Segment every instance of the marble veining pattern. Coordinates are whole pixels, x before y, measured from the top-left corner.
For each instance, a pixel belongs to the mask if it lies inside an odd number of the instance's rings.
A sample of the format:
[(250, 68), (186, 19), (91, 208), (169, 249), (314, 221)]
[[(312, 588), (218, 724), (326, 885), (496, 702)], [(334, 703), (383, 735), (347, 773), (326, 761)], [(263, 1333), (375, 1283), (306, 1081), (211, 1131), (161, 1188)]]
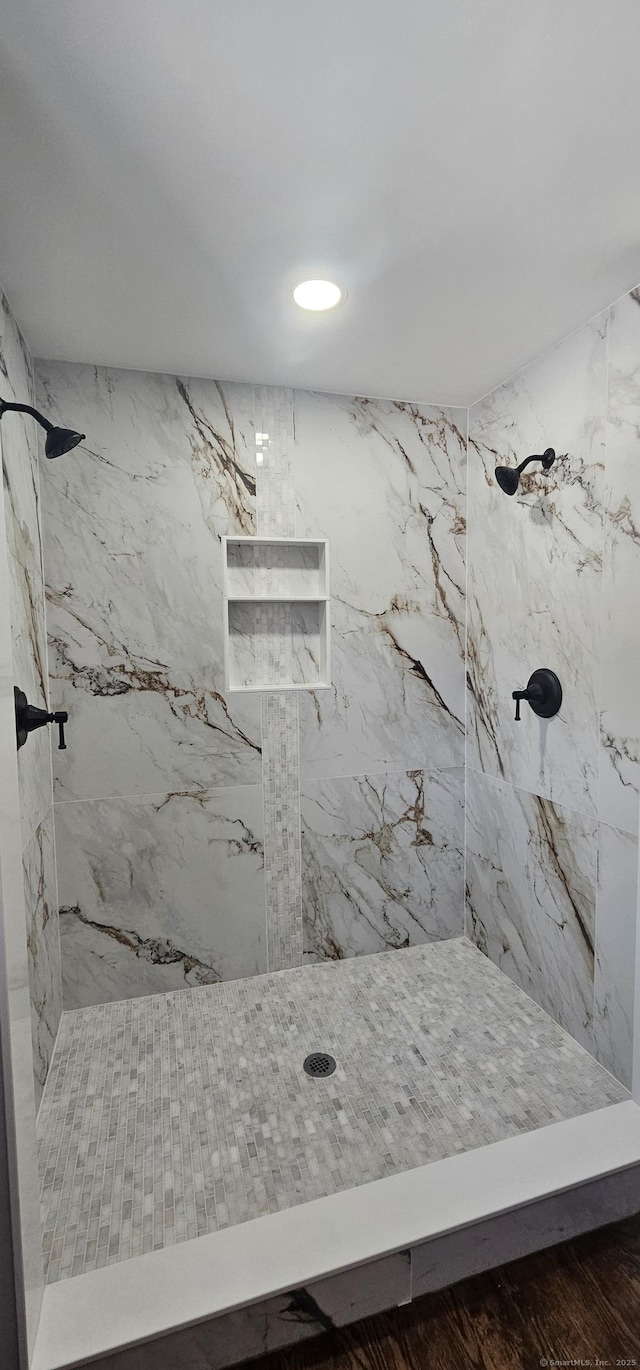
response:
[(294, 392), (295, 476), (299, 536), (328, 537), (331, 551), (332, 613), (332, 690), (300, 696), (302, 776), (361, 775), (373, 771), (444, 767), (464, 764), (464, 668), (466, 480), (466, 418), (465, 411), (351, 397)]
[[(3, 1021), (3, 1059), (10, 1066), (5, 1075), (6, 1106), (13, 1123), (7, 1137), (16, 1237), (16, 1254), (20, 1264), (17, 1293), (20, 1319), (24, 1314), (29, 1352), (33, 1348), (44, 1284), (39, 1205), (37, 1195), (37, 1154), (35, 1128), (35, 1107), (41, 1061), (38, 1036), (32, 1029), (41, 1017), (33, 1000), (27, 937), (31, 913), (25, 901), (34, 893), (37, 902), (39, 882), (26, 880), (22, 853), (51, 806), (51, 779), (47, 748), (16, 751), (14, 727), (14, 688), (17, 673), (38, 700), (40, 626), (43, 622), (43, 586), (37, 551), (40, 543), (37, 514), (37, 480), (33, 466), (34, 448), (29, 446), (28, 427), (17, 414), (8, 414), (0, 427), (3, 479), (0, 488), (0, 776), (0, 890), (3, 908), (0, 932), (6, 999)], [(5, 298), (0, 294), (0, 395), (15, 400), (31, 399), (31, 360)], [(37, 968), (38, 991), (44, 989), (47, 967)], [(25, 853), (30, 872), (37, 865), (32, 848)]]
[[(299, 771), (311, 778), (456, 767), (463, 762), (466, 427), (463, 411), (131, 373), (45, 362), (38, 368), (41, 401), (55, 418), (70, 414), (91, 435), (81, 459), (44, 466), (51, 676), (58, 704), (69, 709), (74, 745), (55, 758), (57, 801), (111, 802), (114, 809), (86, 807), (75, 833), (68, 812), (59, 814), (59, 866), (65, 890), (90, 863), (99, 820), (115, 831), (125, 809), (141, 797), (151, 822), (150, 796), (184, 796), (184, 810), (214, 790), (263, 784), (268, 967), (274, 969), (298, 964), (302, 953)], [(328, 537), (337, 592), (332, 600), (333, 688), (274, 698), (222, 693), (222, 534)], [(171, 893), (173, 931), (152, 924), (149, 908), (167, 909), (167, 898), (147, 899), (145, 870), (145, 936), (131, 918), (123, 924), (112, 880), (107, 901), (87, 882), (83, 901), (64, 895), (65, 1003), (76, 1005), (91, 993), (97, 1001), (177, 984), (157, 961), (155, 943), (169, 937), (174, 951), (222, 974), (214, 947), (198, 950), (184, 933), (184, 905), (194, 894), (194, 878), (187, 881), (188, 894)], [(316, 677), (318, 653), (296, 629), (296, 612), (286, 606), (240, 606), (234, 639), (238, 665), (253, 682)], [(406, 935), (386, 933), (378, 894), (374, 916), (383, 926), (368, 943), (357, 929), (340, 933), (341, 946), (363, 949), (405, 944)], [(132, 946), (113, 936), (107, 950), (97, 922), (129, 934)], [(269, 588), (285, 590), (292, 572), (285, 559)], [(403, 920), (420, 924), (425, 899), (415, 891), (421, 905), (414, 916), (405, 895)], [(343, 899), (330, 916), (339, 925), (345, 916)], [(442, 930), (451, 926), (447, 908), (434, 923)], [(90, 852), (76, 851), (87, 828)], [(451, 836), (446, 864), (460, 844)], [(250, 972), (244, 947), (240, 974)], [(241, 552), (233, 574), (244, 575)], [(327, 907), (328, 885), (318, 896)]]
[(254, 534), (256, 495), (253, 391), (250, 387), (77, 366), (38, 363), (39, 395), (44, 409), (61, 422), (69, 414), (90, 435), (81, 452), (42, 467), (50, 671), (59, 706), (69, 710), (74, 746), (55, 756), (57, 799), (101, 798), (259, 783), (261, 776), (259, 703), (245, 696), (224, 696), (221, 534)]
[(637, 837), (639, 816), (638, 797), (640, 785), (640, 717), (637, 700), (637, 683), (640, 676), (640, 632), (634, 588), (640, 584), (640, 290), (636, 290), (615, 304), (610, 313), (606, 459), (604, 513), (603, 629), (601, 666), (599, 819)]
[(405, 1250), (307, 1284), (289, 1289), (282, 1294), (186, 1327), (151, 1342), (136, 1345), (95, 1362), (95, 1370), (219, 1370), (267, 1354), (388, 1309), (411, 1301), (412, 1273), (412, 1252)]
[(266, 971), (265, 908), (262, 832), (262, 795), (260, 785), (205, 792), (199, 791), (58, 804), (56, 811), (64, 1004), (69, 1009)]
[[(640, 630), (632, 589), (640, 578), (640, 292), (635, 290), (471, 408), (469, 419), (468, 721), (470, 932), (475, 926), (479, 942), (625, 1083), (630, 1081), (640, 776), (640, 733), (636, 685), (640, 672)], [(557, 718), (539, 721), (525, 705), (517, 724), (510, 692), (542, 664), (557, 671), (564, 689), (563, 705)], [(558, 460), (548, 473), (527, 472), (515, 497), (507, 498), (495, 484), (494, 469), (499, 462), (511, 465), (551, 444)], [(473, 776), (479, 771), (505, 784), (496, 790)], [(564, 833), (560, 865), (556, 836)]]
[[(624, 1088), (464, 938), (398, 952), (301, 969), (65, 1013), (39, 1117), (45, 1250), (49, 1281), (69, 1276), (602, 1107), (627, 1097)], [(312, 1080), (301, 1069), (306, 1053), (319, 1048), (333, 1052), (339, 1064), (334, 1076)]]
[(36, 1099), (38, 1105), (47, 1076), (62, 1011), (62, 992), (53, 819), (53, 809), (51, 808), (23, 851), (25, 907), (27, 919), (27, 941)]
[[(12, 412), (4, 418), (0, 435), (5, 501), (5, 523), (9, 564), (9, 593), (14, 679), (27, 694), (29, 701), (42, 707), (48, 706), (48, 672), (47, 667), (39, 473), (38, 468), (38, 430), (32, 417)], [(24, 848), (51, 806), (52, 790), (50, 741), (47, 731), (32, 735), (29, 749), (22, 748), (18, 755), (21, 814), (22, 842)], [(34, 382), (31, 358), (6, 301), (0, 294), (0, 393), (6, 400), (33, 404)]]
[(598, 837), (598, 872), (596, 914), (596, 948), (594, 994), (594, 1055), (630, 1089), (632, 1073), (637, 916), (638, 837), (600, 823)]
[[(61, 984), (55, 863), (52, 822), (52, 779), (50, 737), (47, 729), (32, 734), (28, 745), (17, 753), (21, 838), (33, 1051), (34, 1086), (37, 1105), (45, 1081), (61, 1010)], [(13, 412), (4, 417), (0, 434), (4, 495), (4, 519), (8, 565), (8, 597), (11, 628), (12, 682), (25, 691), (31, 704), (49, 707), (38, 451), (38, 432), (33, 418)], [(0, 395), (11, 402), (34, 403), (33, 363), (6, 300), (0, 293)]]
[(301, 797), (304, 945), (306, 956), (312, 959), (338, 959), (458, 936), (464, 931), (464, 776), (461, 768), (449, 771), (415, 771), (303, 781)]
[(592, 1050), (597, 844), (597, 822), (537, 796), (469, 769), (467, 773), (466, 808), (467, 832), (467, 902), (469, 935), (489, 957), (586, 1047)]
[[(469, 417), (469, 491), (470, 521), (468, 587), (468, 762), (474, 768), (591, 816), (597, 815), (598, 709), (600, 682), (600, 613), (602, 576), (607, 314), (603, 314), (473, 407)], [(533, 669), (543, 666), (556, 670), (564, 690), (563, 706), (556, 718), (541, 721), (526, 706), (516, 723), (510, 692), (526, 683)], [(542, 452), (550, 445), (557, 451), (557, 461), (548, 473), (525, 474), (515, 497), (507, 497), (494, 480), (495, 465), (515, 465), (531, 452)]]

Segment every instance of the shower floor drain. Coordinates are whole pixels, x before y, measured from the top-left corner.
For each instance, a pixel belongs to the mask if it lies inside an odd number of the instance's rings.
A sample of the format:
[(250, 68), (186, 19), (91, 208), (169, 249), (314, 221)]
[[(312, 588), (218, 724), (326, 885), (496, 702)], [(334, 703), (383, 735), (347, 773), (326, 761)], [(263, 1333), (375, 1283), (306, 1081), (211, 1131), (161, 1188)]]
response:
[(309, 1055), (305, 1058), (303, 1065), (305, 1072), (312, 1077), (326, 1077), (332, 1074), (336, 1068), (336, 1060), (329, 1054), (316, 1052)]

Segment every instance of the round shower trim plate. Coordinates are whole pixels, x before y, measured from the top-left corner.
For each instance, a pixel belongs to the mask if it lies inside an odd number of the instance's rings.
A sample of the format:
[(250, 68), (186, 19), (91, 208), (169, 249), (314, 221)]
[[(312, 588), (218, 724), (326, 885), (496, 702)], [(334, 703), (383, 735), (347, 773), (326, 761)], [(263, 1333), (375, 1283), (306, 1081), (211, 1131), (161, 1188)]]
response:
[(310, 1076), (316, 1078), (326, 1078), (334, 1073), (336, 1069), (336, 1062), (334, 1058), (327, 1053), (321, 1052), (313, 1052), (306, 1057), (303, 1063), (304, 1071)]

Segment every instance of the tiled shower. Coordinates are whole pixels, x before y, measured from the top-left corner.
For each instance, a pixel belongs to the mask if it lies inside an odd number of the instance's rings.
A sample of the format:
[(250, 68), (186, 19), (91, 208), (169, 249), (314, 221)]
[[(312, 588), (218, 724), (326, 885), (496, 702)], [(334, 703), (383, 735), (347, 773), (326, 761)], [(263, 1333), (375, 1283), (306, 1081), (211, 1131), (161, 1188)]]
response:
[[(86, 413), (101, 480), (88, 462), (44, 472), (46, 569), (52, 688), (77, 728), (65, 753), (54, 755), (61, 935), (66, 1003), (69, 1008), (300, 965), (304, 960), (339, 958), (463, 934), (465, 414), (425, 407), (51, 365), (39, 369), (41, 403)], [(293, 694), (224, 695), (221, 534), (326, 537), (331, 552), (332, 688)], [(276, 433), (277, 470), (256, 462), (255, 431)]]
[[(70, 417), (87, 432), (86, 445), (55, 462), (39, 462), (32, 421), (20, 419), (2, 434), (15, 681), (37, 702), (68, 711), (67, 750), (60, 752), (38, 733), (19, 754), (35, 1090), (39, 1111), (45, 1263), (53, 1282), (623, 1101), (631, 1084), (638, 847), (639, 740), (634, 691), (640, 664), (640, 634), (631, 589), (640, 568), (640, 295), (634, 291), (469, 409), (244, 385), (30, 359), (5, 303), (0, 355), (5, 385), (62, 424)], [(223, 537), (325, 539), (330, 555), (330, 688), (236, 692), (224, 688)], [(541, 665), (559, 674), (565, 696), (558, 718), (515, 720), (512, 693)], [(493, 468), (552, 445), (559, 455), (551, 472), (528, 473), (515, 500), (497, 488)], [(278, 667), (290, 649), (291, 623), (271, 606), (268, 659)], [(305, 1054), (332, 1051), (338, 1065), (330, 1080), (310, 1082), (301, 1069)]]

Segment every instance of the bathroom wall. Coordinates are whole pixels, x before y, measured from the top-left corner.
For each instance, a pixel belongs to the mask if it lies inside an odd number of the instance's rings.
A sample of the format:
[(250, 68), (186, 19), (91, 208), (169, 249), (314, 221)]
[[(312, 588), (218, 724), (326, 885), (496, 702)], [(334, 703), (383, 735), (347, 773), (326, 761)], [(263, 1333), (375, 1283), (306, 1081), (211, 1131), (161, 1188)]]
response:
[[(62, 1006), (53, 825), (51, 754), (48, 729), (35, 732), (18, 754), (22, 858), (24, 878), (36, 1102), (40, 1097), (52, 1054)], [(1, 438), (12, 650), (13, 682), (26, 692), (29, 702), (43, 707), (47, 704), (48, 688), (38, 462), (38, 430), (32, 417), (10, 413), (3, 418)], [(33, 370), (31, 358), (5, 298), (1, 296), (0, 321), (0, 395), (8, 401), (33, 403)]]
[[(67, 752), (54, 752), (56, 833), (66, 1008), (282, 968), (309, 959), (339, 958), (463, 933), (465, 415), (464, 411), (38, 362), (39, 396), (43, 407), (89, 434), (84, 447), (42, 468), (51, 696), (69, 712)], [(333, 671), (331, 691), (225, 696), (223, 677), (221, 534), (252, 533), (328, 537), (331, 557)], [(256, 466), (255, 432), (273, 435), (266, 462)]]
[[(640, 570), (640, 297), (634, 291), (471, 408), (469, 420), (467, 899), (469, 933), (483, 950), (623, 1081), (630, 1084), (638, 830), (640, 626), (635, 602)], [(561, 680), (565, 697), (558, 717), (540, 721), (525, 704), (516, 723), (511, 695), (539, 665), (553, 668)], [(553, 445), (559, 456), (550, 473), (526, 474), (516, 497), (506, 497), (492, 477), (496, 464), (511, 464)]]

